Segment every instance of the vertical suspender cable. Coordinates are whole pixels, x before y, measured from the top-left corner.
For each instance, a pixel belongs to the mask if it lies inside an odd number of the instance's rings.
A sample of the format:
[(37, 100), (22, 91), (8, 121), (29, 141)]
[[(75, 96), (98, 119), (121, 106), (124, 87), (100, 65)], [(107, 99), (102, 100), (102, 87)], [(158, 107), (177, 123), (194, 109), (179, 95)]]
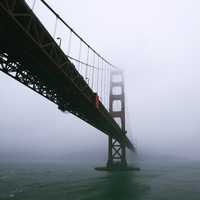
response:
[(104, 70), (105, 79), (104, 80), (104, 104), (107, 109), (107, 103), (106, 105), (107, 101), (106, 103), (106, 97), (107, 93), (106, 92), (107, 78), (107, 63)]
[[(115, 68), (115, 69), (119, 69), (113, 65), (108, 61), (105, 59), (97, 52), (80, 36), (56, 13), (57, 12), (47, 4), (45, 0), (40, 0), (41, 3), (54, 14), (55, 18), (55, 23), (53, 33), (53, 38), (55, 39), (57, 34), (57, 30), (60, 22), (69, 30), (69, 35), (66, 36), (69, 37), (67, 47), (67, 55), (71, 61), (73, 60), (76, 64), (77, 70), (78, 68), (79, 73), (82, 73), (83, 77), (87, 80), (88, 84), (90, 84), (93, 91), (96, 89), (96, 92), (100, 94), (97, 95), (101, 96), (102, 104), (104, 101), (104, 105), (109, 105), (110, 85), (110, 78), (111, 70)], [(70, 54), (73, 54), (73, 48), (75, 44), (73, 44), (75, 39), (74, 38), (80, 40), (80, 46), (78, 54), (78, 59), (72, 58), (74, 57)], [(31, 9), (34, 10), (39, 1), (35, 0), (32, 0), (30, 6)], [(85, 64), (85, 53), (83, 56), (84, 50), (87, 51), (87, 60)], [(91, 50), (94, 54), (93, 60), (92, 62), (92, 53), (90, 57), (90, 52)], [(88, 49), (84, 49), (85, 45)], [(102, 62), (102, 68), (101, 65), (101, 60)], [(77, 50), (76, 52), (76, 57), (77, 55)], [(83, 60), (81, 60), (81, 56)], [(91, 63), (93, 62), (93, 66)], [(84, 66), (86, 66), (85, 70)]]
[(103, 103), (103, 59), (102, 58), (102, 62), (101, 75), (101, 97), (102, 99), (101, 99)]
[(95, 53), (93, 51), (93, 61), (92, 74), (92, 90), (94, 86), (94, 77), (95, 63)]
[(82, 44), (82, 40), (80, 40), (79, 54), (78, 57), (79, 62), (78, 65), (78, 70), (81, 74), (81, 56)]
[(55, 24), (54, 28), (53, 37), (55, 39), (57, 28), (58, 21), (58, 17), (56, 16)]
[(99, 57), (98, 55), (98, 59), (97, 72), (97, 94), (99, 90), (98, 91), (99, 87), (98, 88), (99, 84)]
[(89, 81), (88, 77), (89, 79), (88, 74), (88, 68), (89, 54), (89, 48), (88, 46), (87, 55), (86, 65), (85, 74), (85, 78), (88, 79), (88, 84), (89, 82)]
[(110, 64), (108, 67), (108, 80), (107, 84), (108, 84), (107, 90), (108, 96), (107, 97), (108, 109), (109, 111), (110, 101), (110, 80), (111, 76), (110, 73)]
[(107, 96), (106, 97), (107, 109), (109, 109), (109, 94), (110, 96), (109, 91), (109, 66), (110, 68), (109, 64), (106, 70), (107, 72), (107, 79), (106, 86), (107, 84), (106, 92)]
[(36, 0), (34, 0), (31, 8), (32, 10), (33, 11), (35, 7), (36, 3)]
[(68, 48), (67, 55), (70, 56), (71, 46), (71, 42), (72, 34), (72, 30), (70, 29), (68, 43)]
[(104, 80), (104, 103), (106, 107), (106, 86), (107, 72), (106, 67), (105, 65), (104, 72), (104, 77), (105, 75)]
[(109, 82), (108, 84), (109, 76), (109, 70), (108, 72), (109, 64), (108, 67), (106, 69), (107, 76), (106, 83), (106, 101), (107, 109), (109, 109), (108, 101), (109, 91), (108, 93)]
[(110, 70), (111, 66), (109, 64), (108, 71), (108, 99), (107, 97), (108, 101), (108, 111), (110, 108), (110, 96), (111, 90), (110, 92), (111, 88), (111, 84), (110, 86), (111, 82), (111, 68)]

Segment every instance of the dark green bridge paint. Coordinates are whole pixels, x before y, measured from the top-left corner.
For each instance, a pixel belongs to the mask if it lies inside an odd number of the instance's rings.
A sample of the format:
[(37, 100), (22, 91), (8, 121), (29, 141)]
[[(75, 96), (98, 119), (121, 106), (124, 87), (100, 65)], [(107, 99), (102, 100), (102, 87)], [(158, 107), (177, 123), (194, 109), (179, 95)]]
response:
[[(124, 127), (120, 127), (113, 118), (113, 114), (108, 112), (101, 102), (98, 110), (95, 105), (95, 95), (91, 89), (72, 63), (64, 53), (29, 7), (24, 0), (0, 0), (0, 70), (56, 104), (61, 110), (70, 112), (80, 118), (109, 136), (110, 140), (114, 140), (119, 143), (122, 151), (121, 155), (125, 156), (125, 148), (126, 147), (134, 151), (134, 147), (127, 137), (125, 133)], [(126, 165), (125, 157), (124, 156), (122, 163)], [(109, 159), (108, 166), (111, 162), (109, 153)], [(114, 148), (113, 144), (110, 148)]]

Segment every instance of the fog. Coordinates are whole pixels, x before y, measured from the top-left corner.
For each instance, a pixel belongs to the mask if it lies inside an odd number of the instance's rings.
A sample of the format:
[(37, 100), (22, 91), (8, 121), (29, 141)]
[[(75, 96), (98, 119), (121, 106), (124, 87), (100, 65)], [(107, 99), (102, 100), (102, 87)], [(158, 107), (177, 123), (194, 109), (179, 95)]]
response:
[[(47, 2), (90, 44), (113, 63), (125, 71), (126, 97), (126, 106), (128, 114), (128, 125), (132, 130), (132, 137), (139, 153), (145, 153), (169, 155), (191, 159), (200, 159), (199, 153), (200, 147), (200, 125), (199, 121), (200, 111), (200, 94), (199, 90), (200, 82), (200, 61), (199, 57), (200, 47), (199, 37), (200, 33), (199, 10), (200, 2), (196, 0), (170, 0), (166, 1), (160, 0), (119, 0), (101, 1), (93, 0), (77, 1), (79, 0), (68, 1), (48, 0)], [(14, 80), (0, 72), (1, 111), (0, 120), (0, 152), (57, 153), (68, 153), (88, 151), (98, 151), (107, 152), (107, 137), (84, 122), (71, 115), (60, 112), (55, 105)]]

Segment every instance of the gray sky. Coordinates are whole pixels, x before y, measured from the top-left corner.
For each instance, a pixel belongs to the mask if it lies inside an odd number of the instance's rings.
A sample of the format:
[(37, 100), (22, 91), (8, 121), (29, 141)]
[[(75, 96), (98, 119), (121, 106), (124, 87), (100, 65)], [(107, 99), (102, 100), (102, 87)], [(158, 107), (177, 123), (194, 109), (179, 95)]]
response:
[[(99, 1), (95, 0), (74, 1), (48, 0), (49, 4), (90, 44), (113, 63), (125, 70), (126, 78), (126, 93), (129, 116), (129, 124), (133, 131), (133, 137), (138, 147), (139, 151), (169, 154), (190, 158), (200, 159), (198, 153), (200, 149), (200, 125), (199, 121), (200, 111), (200, 94), (199, 90), (200, 82), (200, 61), (199, 57), (200, 47), (199, 37), (200, 33), (199, 10), (200, 4), (199, 0), (122, 0)], [(63, 114), (50, 102), (3, 74), (0, 74), (0, 81), (1, 101), (0, 108), (1, 112), (0, 121), (1, 130), (0, 137), (0, 151), (10, 150), (17, 151), (47, 151), (52, 152), (56, 151), (69, 152), (81, 150), (105, 149), (107, 145), (107, 137), (83, 122), (69, 114)], [(51, 20), (46, 19), (50, 25)], [(43, 16), (47, 13), (39, 13)]]

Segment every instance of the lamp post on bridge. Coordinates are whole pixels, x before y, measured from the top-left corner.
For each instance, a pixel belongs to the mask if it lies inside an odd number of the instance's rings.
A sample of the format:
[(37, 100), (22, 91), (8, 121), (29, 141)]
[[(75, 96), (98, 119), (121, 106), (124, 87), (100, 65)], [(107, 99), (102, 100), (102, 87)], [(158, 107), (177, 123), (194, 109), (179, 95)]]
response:
[(59, 40), (59, 47), (61, 47), (62, 39), (61, 37), (58, 37), (55, 39)]

